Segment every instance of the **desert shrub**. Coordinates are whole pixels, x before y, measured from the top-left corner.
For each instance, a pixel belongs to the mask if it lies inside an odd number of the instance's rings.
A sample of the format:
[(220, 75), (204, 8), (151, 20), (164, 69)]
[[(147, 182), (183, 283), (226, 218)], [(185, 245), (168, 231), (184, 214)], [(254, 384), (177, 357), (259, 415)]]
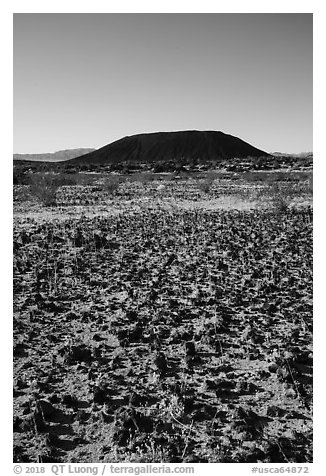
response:
[(279, 183), (280, 182), (295, 184), (301, 182), (310, 180), (312, 178), (312, 174), (308, 172), (296, 172), (280, 171), (276, 172), (266, 171), (248, 171), (243, 174), (243, 179), (248, 182), (263, 182), (267, 184)]
[(154, 164), (153, 167), (153, 172), (156, 173), (172, 173), (176, 171), (176, 164), (174, 161), (170, 160), (166, 161), (160, 161)]
[(102, 190), (110, 194), (113, 194), (119, 187), (119, 186), (124, 180), (122, 176), (112, 174), (112, 175), (105, 176), (102, 182)]
[(18, 169), (18, 170), (14, 168), (13, 173), (13, 185), (24, 185), (28, 184), (28, 180), (27, 176), (24, 172), (24, 171)]
[(66, 173), (69, 174), (74, 174), (78, 173), (78, 169), (77, 167), (73, 167), (71, 166), (66, 168)]
[(163, 164), (159, 162), (160, 163), (155, 164), (153, 167), (153, 169), (154, 173), (158, 173), (165, 172), (165, 168), (164, 164)]
[(30, 186), (30, 192), (35, 196), (46, 206), (56, 206), (56, 194), (59, 186), (56, 181), (52, 175), (44, 174), (38, 174), (36, 175), (32, 175), (30, 181), (31, 181)]
[(208, 194), (210, 190), (213, 183), (216, 179), (217, 177), (216, 173), (212, 172), (208, 172), (205, 177), (206, 178), (197, 181), (197, 185), (200, 190), (204, 193)]
[(275, 212), (280, 213), (284, 213), (288, 210), (290, 202), (292, 198), (291, 188), (288, 186), (283, 186), (276, 181), (271, 181), (266, 183), (266, 188), (262, 190), (261, 194), (269, 198), (271, 205)]
[(38, 198), (45, 206), (56, 206), (57, 204), (56, 197), (58, 189), (62, 186), (75, 185), (77, 181), (73, 177), (63, 173), (56, 174), (46, 173), (38, 173), (29, 175), (29, 180), (30, 190), (31, 194)]
[(312, 175), (306, 180), (291, 180), (284, 182), (279, 182), (269, 183), (269, 189), (271, 190), (272, 200), (277, 209), (281, 211), (286, 209), (286, 202), (288, 205), (291, 201), (301, 197), (309, 196), (313, 196), (313, 188)]
[(272, 200), (272, 203), (275, 211), (279, 213), (284, 213), (288, 210), (289, 206), (289, 201), (286, 197), (281, 194), (277, 194)]
[(271, 174), (268, 172), (257, 171), (257, 172), (250, 171), (243, 173), (243, 179), (248, 182), (266, 182), (268, 181)]
[(138, 182), (142, 184), (145, 184), (151, 182), (155, 179), (155, 177), (154, 173), (146, 172), (141, 172), (133, 174), (127, 179), (131, 182)]

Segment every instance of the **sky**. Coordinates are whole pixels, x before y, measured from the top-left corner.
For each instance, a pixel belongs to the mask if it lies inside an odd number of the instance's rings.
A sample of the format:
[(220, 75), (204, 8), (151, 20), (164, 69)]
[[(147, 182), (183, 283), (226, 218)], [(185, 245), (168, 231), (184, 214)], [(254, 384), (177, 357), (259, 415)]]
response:
[(73, 148), (90, 147), (98, 148), (126, 136), (145, 132), (191, 130), (219, 130), (238, 137), (267, 152), (279, 151), (289, 153), (313, 151), (313, 15), (309, 13), (226, 14), (218, 13), (151, 13), (95, 14), (15, 13), (14, 18), (14, 111), (14, 153), (41, 153)]

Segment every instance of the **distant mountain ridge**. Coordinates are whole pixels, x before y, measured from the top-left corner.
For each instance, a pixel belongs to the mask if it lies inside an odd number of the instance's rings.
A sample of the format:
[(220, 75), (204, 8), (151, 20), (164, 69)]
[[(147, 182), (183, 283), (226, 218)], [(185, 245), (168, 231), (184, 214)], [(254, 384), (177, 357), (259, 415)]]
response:
[(42, 162), (57, 162), (70, 160), (76, 157), (79, 157), (89, 153), (95, 150), (94, 148), (79, 148), (75, 149), (71, 149), (63, 150), (52, 153), (28, 154), (13, 154), (13, 160), (33, 161)]
[(291, 153), (273, 152), (272, 152), (271, 155), (278, 157), (287, 157), (304, 158), (313, 158), (313, 152), (312, 152)]
[(86, 164), (96, 164), (103, 165), (118, 162), (132, 161), (145, 163), (152, 162), (173, 160), (192, 159), (215, 161), (227, 159), (238, 158), (270, 156), (267, 152), (261, 150), (234, 136), (218, 131), (201, 131), (193, 130), (191, 131), (165, 132), (159, 132), (133, 135), (125, 137), (87, 154), (70, 160), (69, 163), (77, 165)]

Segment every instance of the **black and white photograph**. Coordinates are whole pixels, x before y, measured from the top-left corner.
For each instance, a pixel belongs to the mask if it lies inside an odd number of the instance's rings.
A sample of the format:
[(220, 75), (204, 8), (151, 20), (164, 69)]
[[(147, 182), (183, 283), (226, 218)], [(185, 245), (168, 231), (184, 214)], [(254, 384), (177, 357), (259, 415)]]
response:
[(200, 463), (289, 464), (307, 468), (313, 458), (313, 13), (186, 13), (112, 13), (45, 13), (13, 13), (13, 460), (14, 464), (173, 463), (182, 468)]

